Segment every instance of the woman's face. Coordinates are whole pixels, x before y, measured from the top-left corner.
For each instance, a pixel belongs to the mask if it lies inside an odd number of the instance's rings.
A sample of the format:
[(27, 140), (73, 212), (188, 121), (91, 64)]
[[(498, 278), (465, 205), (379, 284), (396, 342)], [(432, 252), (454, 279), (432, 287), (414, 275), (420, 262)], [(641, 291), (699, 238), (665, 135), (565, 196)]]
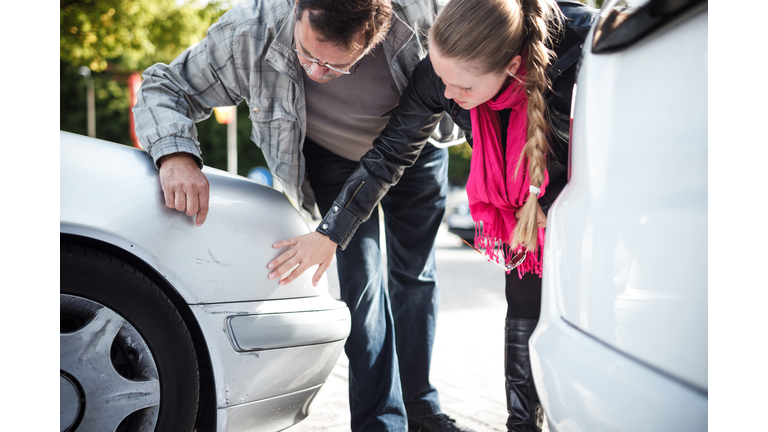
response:
[(516, 73), (522, 57), (518, 56), (513, 58), (508, 68), (504, 72), (479, 74), (477, 66), (464, 61), (442, 56), (440, 52), (434, 45), (430, 44), (430, 59), (436, 73), (442, 80), (446, 87), (445, 98), (452, 99), (464, 109), (468, 110), (486, 102), (498, 94), (510, 74)]

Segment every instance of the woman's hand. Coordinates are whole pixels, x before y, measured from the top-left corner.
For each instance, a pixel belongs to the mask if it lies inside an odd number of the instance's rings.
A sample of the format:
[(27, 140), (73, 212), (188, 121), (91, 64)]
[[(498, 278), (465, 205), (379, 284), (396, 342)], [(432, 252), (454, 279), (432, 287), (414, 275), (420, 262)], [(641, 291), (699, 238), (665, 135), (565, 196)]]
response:
[(305, 271), (314, 265), (320, 265), (312, 279), (313, 286), (317, 286), (320, 279), (331, 264), (338, 245), (327, 236), (318, 232), (314, 232), (298, 237), (277, 242), (272, 247), (276, 249), (293, 246), (268, 264), (268, 268), (273, 270), (268, 276), (271, 280), (289, 272), (289, 274), (279, 281), (280, 285), (285, 285), (293, 281)]
[[(544, 213), (539, 204), (537, 200), (536, 204), (537, 206), (537, 227), (540, 228), (546, 228), (547, 218), (547, 217)], [(515, 216), (519, 221), (520, 217), (519, 212), (522, 210), (518, 209), (520, 210), (516, 211)]]

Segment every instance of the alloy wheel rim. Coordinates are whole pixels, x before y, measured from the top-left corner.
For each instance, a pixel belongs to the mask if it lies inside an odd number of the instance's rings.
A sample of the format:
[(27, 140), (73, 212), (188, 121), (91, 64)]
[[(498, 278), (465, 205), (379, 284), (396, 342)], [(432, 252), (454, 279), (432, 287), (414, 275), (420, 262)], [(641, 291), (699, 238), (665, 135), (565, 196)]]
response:
[(125, 318), (115, 311), (97, 302), (74, 295), (60, 294), (60, 367), (61, 371), (60, 410), (60, 431), (95, 431), (138, 432), (153, 431), (157, 423), (160, 399), (160, 387), (158, 370), (150, 349), (143, 337)]

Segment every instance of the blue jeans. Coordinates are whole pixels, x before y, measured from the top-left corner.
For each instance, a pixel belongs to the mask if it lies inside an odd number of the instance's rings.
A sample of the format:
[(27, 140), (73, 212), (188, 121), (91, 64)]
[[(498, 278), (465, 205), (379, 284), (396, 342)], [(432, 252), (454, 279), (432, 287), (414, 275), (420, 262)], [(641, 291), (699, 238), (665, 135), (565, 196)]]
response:
[[(377, 210), (360, 226), (346, 249), (336, 251), (341, 297), (348, 305), (352, 318), (351, 333), (344, 348), (349, 360), (349, 391), (352, 431), (408, 431), (407, 417), (423, 417), (441, 412), (436, 389), (428, 382), (439, 296), (434, 255), (434, 240), (446, 209), (448, 153), (428, 144), (413, 166), (406, 169), (399, 183), (392, 187), (381, 201), (385, 224), (388, 271), (383, 273), (379, 234), (379, 215)], [(321, 213), (327, 213), (345, 182), (359, 163), (340, 157), (307, 140), (304, 150), (309, 178)]]

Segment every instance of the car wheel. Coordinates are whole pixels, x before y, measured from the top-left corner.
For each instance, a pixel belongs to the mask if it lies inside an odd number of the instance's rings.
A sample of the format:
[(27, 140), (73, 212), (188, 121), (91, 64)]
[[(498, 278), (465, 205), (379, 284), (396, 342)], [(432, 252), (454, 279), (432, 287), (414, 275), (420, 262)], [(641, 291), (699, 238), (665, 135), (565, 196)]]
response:
[(62, 244), (60, 268), (60, 431), (105, 431), (128, 432), (163, 431), (191, 431), (195, 420), (199, 396), (199, 376), (194, 347), (188, 330), (177, 310), (158, 286), (132, 266), (110, 255), (81, 246)]

